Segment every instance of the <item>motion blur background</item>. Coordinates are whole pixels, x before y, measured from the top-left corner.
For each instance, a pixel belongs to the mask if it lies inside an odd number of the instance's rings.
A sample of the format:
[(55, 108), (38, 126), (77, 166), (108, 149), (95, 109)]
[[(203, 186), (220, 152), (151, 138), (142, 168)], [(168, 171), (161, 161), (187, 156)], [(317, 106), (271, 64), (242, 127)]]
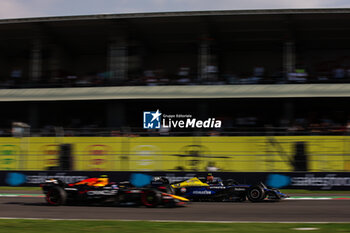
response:
[[(350, 171), (350, 111), (348, 107), (350, 98), (350, 9), (286, 9), (282, 10), (252, 10), (121, 14), (11, 19), (0, 20), (0, 170), (69, 170), (104, 171), (283, 171)], [(177, 129), (165, 130), (143, 130), (142, 125), (142, 112), (157, 109), (166, 114), (190, 114), (199, 119), (215, 118), (223, 121), (222, 129), (190, 130)]]

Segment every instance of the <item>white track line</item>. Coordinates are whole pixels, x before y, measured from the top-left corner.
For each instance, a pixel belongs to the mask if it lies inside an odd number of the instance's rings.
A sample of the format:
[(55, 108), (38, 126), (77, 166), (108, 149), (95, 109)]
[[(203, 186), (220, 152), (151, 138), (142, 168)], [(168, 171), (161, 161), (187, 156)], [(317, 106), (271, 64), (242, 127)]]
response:
[(133, 222), (137, 221), (156, 222), (170, 222), (179, 223), (183, 222), (188, 223), (280, 223), (287, 224), (291, 223), (310, 224), (319, 224), (340, 223), (350, 223), (350, 221), (348, 222), (308, 222), (288, 221), (200, 221), (180, 220), (137, 220), (117, 219), (71, 219), (51, 218), (26, 218), (6, 217), (0, 217), (0, 219), (7, 220), (23, 219), (24, 220), (44, 220), (65, 221), (118, 221)]
[(332, 200), (335, 198), (320, 197), (313, 198), (311, 197), (306, 197), (304, 198), (302, 197), (298, 198), (287, 198), (284, 200)]

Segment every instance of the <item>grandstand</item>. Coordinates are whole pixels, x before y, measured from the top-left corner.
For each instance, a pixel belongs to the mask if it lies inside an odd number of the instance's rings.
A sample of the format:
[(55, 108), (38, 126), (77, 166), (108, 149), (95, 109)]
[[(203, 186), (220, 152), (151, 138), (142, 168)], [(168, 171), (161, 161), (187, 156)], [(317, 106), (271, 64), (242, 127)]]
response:
[[(350, 9), (301, 9), (299, 10), (257, 10), (126, 14), (14, 19), (0, 20), (1, 44), (2, 53), (0, 57), (0, 95), (1, 107), (7, 111), (1, 118), (1, 128), (8, 128), (13, 120), (28, 122), (34, 128), (42, 128), (49, 125), (58, 125), (66, 127), (84, 127), (97, 124), (97, 127), (119, 127), (123, 126), (138, 127), (138, 122), (133, 117), (133, 105), (154, 105), (158, 99), (173, 99), (172, 109), (177, 105), (176, 99), (180, 98), (189, 99), (182, 104), (193, 110), (191, 99), (197, 99), (195, 111), (204, 118), (208, 115), (208, 104), (200, 99), (220, 99), (236, 108), (234, 98), (266, 98), (264, 108), (268, 108), (270, 98), (286, 97), (278, 102), (283, 110), (277, 111), (291, 120), (303, 110), (298, 110), (294, 98), (306, 98), (311, 103), (310, 97), (344, 97), (346, 102), (349, 86), (344, 84), (348, 82), (350, 73), (349, 46), (347, 42), (350, 36), (349, 19)], [(99, 120), (74, 124), (67, 119), (62, 121), (57, 120), (47, 121), (47, 115), (59, 115), (55, 110), (65, 115), (78, 107), (84, 105), (81, 116), (77, 113), (76, 118), (82, 117), (88, 112)], [(343, 111), (340, 124), (346, 126), (348, 113), (344, 107), (338, 106), (336, 112)], [(100, 104), (94, 105), (96, 110), (91, 111), (89, 101), (98, 100)], [(223, 113), (221, 117), (238, 118), (229, 113)], [(12, 107), (8, 107), (9, 102), (17, 101)], [(320, 112), (320, 108), (315, 106), (315, 112)], [(331, 87), (323, 83), (333, 83)], [(279, 126), (278, 122), (274, 122), (273, 126)], [(329, 119), (336, 122), (340, 119)], [(250, 100), (242, 99), (243, 103)]]
[[(4, 137), (3, 145), (24, 145), (15, 138), (10, 138), (12, 122), (24, 122), (31, 126), (31, 136), (81, 136), (89, 137), (78, 143), (77, 139), (61, 140), (65, 143), (77, 143), (82, 157), (91, 143), (105, 142), (112, 152), (123, 157), (113, 161), (119, 164), (112, 169), (133, 169), (136, 165), (122, 166), (124, 153), (130, 156), (141, 152), (130, 148), (117, 147), (107, 138), (88, 138), (94, 136), (165, 136), (159, 132), (142, 129), (142, 111), (159, 109), (167, 113), (191, 114), (202, 119), (213, 117), (224, 122), (221, 130), (191, 131), (170, 130), (166, 136), (200, 136), (179, 142), (179, 147), (173, 148), (166, 160), (142, 168), (150, 170), (163, 166), (163, 170), (177, 169), (170, 165), (171, 157), (192, 142), (208, 147), (213, 154), (219, 150), (221, 143), (238, 143), (246, 139), (238, 137), (228, 141), (224, 138), (207, 142), (209, 136), (251, 136), (250, 142), (239, 147), (228, 146), (229, 155), (225, 154), (218, 163), (223, 169), (232, 170), (225, 159), (235, 155), (240, 161), (237, 169), (267, 171), (271, 168), (284, 171), (294, 170), (293, 166), (278, 156), (293, 154), (293, 145), (300, 140), (309, 142), (314, 146), (312, 150), (315, 156), (329, 156), (329, 148), (317, 142), (319, 135), (325, 135), (335, 153), (332, 161), (325, 157), (310, 165), (311, 171), (350, 170), (347, 157), (342, 157), (348, 154), (347, 137), (350, 127), (350, 112), (348, 108), (350, 89), (350, 26), (350, 9), (300, 9), (296, 10), (255, 10), (124, 14), (16, 19), (0, 20), (0, 68), (0, 107), (2, 111), (0, 118), (0, 135)], [(56, 143), (59, 139), (44, 138), (45, 144), (33, 137), (30, 141), (32, 148), (29, 170), (45, 169), (49, 166), (38, 162), (37, 151), (48, 151), (41, 148)], [(111, 162), (100, 165), (93, 159), (97, 163), (87, 167), (81, 162), (76, 169), (93, 169), (111, 170)], [(291, 138), (277, 138), (282, 147), (272, 141), (266, 141), (265, 136), (287, 135)], [(250, 152), (257, 156), (259, 150), (264, 156), (243, 161)], [(143, 141), (135, 142), (129, 140), (128, 145), (143, 146)], [(161, 139), (150, 138), (155, 146)], [(259, 161), (256, 168), (251, 166), (251, 161)], [(177, 165), (183, 169), (193, 169), (189, 166)], [(10, 169), (18, 168), (19, 164), (14, 164)], [(123, 139), (117, 138), (118, 143), (122, 143)], [(200, 170), (205, 168), (204, 161)], [(277, 156), (272, 159), (268, 155)]]

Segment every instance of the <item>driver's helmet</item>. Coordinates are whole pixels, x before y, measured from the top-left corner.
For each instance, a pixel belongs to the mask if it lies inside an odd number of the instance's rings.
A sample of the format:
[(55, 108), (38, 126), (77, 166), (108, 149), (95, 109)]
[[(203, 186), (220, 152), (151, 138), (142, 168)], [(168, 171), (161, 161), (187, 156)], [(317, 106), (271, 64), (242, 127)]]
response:
[(156, 182), (160, 182), (165, 184), (169, 184), (169, 180), (167, 178), (158, 176), (154, 176), (156, 177), (153, 177), (152, 181)]
[(206, 180), (207, 180), (207, 183), (210, 183), (214, 181), (214, 175), (213, 177), (212, 173), (208, 173)]

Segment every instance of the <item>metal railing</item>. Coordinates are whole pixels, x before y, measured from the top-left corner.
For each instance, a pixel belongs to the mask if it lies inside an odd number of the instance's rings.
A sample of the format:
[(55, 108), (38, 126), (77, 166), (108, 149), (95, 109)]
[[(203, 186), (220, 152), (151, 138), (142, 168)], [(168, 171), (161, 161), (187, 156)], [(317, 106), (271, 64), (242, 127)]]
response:
[[(58, 127), (52, 126), (50, 127), (30, 129), (25, 136), (32, 137), (146, 137), (169, 136), (177, 137), (178, 136), (319, 136), (342, 135), (350, 135), (350, 130), (345, 126), (338, 126), (334, 127), (330, 126), (326, 127), (305, 127), (297, 130), (292, 127), (274, 127), (266, 126), (262, 127), (256, 126), (249, 126), (233, 127), (218, 129), (182, 129), (178, 130), (174, 129), (164, 131), (156, 129), (145, 129), (137, 127), (104, 128), (93, 127), (70, 128)], [(14, 133), (12, 128), (0, 128), (0, 137), (22, 137), (15, 134)]]

